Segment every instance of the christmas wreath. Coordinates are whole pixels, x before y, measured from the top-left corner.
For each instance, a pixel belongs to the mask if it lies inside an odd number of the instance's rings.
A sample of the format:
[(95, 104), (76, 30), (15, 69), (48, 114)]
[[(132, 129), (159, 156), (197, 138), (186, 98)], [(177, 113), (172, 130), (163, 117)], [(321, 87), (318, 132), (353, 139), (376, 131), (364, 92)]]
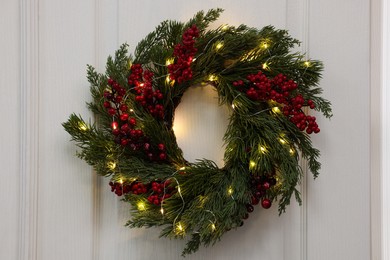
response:
[[(213, 30), (207, 30), (208, 25), (219, 17), (222, 9), (213, 9), (205, 13), (200, 11), (187, 23), (166, 20), (138, 44), (133, 57), (127, 54), (127, 44), (122, 45), (113, 58), (108, 57), (105, 75), (98, 73), (92, 66), (88, 66), (88, 78), (93, 101), (87, 105), (95, 115), (95, 123), (88, 123), (74, 113), (63, 126), (80, 148), (77, 154), (95, 169), (98, 174), (111, 178), (110, 185), (113, 192), (131, 205), (132, 219), (126, 224), (130, 227), (146, 227), (161, 226), (161, 236), (179, 238), (190, 236), (182, 255), (196, 251), (201, 244), (207, 246), (218, 241), (225, 232), (241, 226), (259, 202), (263, 208), (269, 208), (274, 202), (278, 203), (280, 213), (284, 212), (293, 194), (300, 203), (300, 194), (296, 187), (299, 183), (303, 173), (300, 164), (300, 157), (306, 158), (310, 172), (316, 177), (320, 168), (319, 151), (312, 147), (309, 135), (320, 131), (314, 116), (308, 115), (308, 109), (319, 111), (326, 117), (332, 117), (330, 102), (319, 96), (322, 90), (318, 85), (323, 65), (318, 61), (305, 59), (303, 54), (290, 52), (299, 42), (288, 35), (287, 31), (267, 26), (260, 30), (243, 25), (236, 27), (225, 25)], [(213, 161), (201, 159), (194, 163), (187, 162), (177, 143), (173, 129), (175, 111), (183, 94), (189, 87), (204, 84), (212, 84), (218, 93), (220, 104), (230, 106), (232, 111), (224, 138), (225, 143), (224, 166), (220, 169)]]

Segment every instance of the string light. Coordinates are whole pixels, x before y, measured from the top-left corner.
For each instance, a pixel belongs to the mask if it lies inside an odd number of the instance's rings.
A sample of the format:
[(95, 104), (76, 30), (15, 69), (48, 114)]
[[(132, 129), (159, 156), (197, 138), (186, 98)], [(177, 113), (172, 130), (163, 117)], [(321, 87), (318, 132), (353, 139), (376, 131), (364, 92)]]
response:
[(112, 122), (111, 126), (113, 130), (117, 130), (118, 128), (118, 122), (114, 121), (115, 122)]
[(139, 211), (145, 211), (146, 209), (146, 205), (144, 201), (140, 201), (137, 203), (137, 207)]
[(116, 167), (116, 163), (113, 161), (111, 161), (107, 163), (107, 167), (112, 170), (114, 170)]
[(262, 68), (264, 69), (268, 69), (269, 68), (267, 63), (263, 63)]
[(231, 105), (232, 109), (235, 109), (235, 104), (233, 104)]
[(187, 168), (184, 166), (178, 169), (181, 171), (183, 171)]
[(312, 64), (308, 61), (305, 61), (304, 64), (307, 68), (308, 67)]
[(80, 130), (85, 131), (88, 129), (86, 125), (82, 122), (79, 122), (78, 125)]
[(209, 74), (208, 80), (211, 81), (216, 81), (218, 77), (215, 75), (211, 74), (210, 76)]
[(281, 113), (280, 109), (278, 109), (280, 108), (276, 106), (272, 108), (272, 111), (276, 114)]
[(256, 166), (256, 162), (255, 162), (251, 160), (249, 164), (250, 168), (254, 168)]
[(230, 195), (230, 197), (233, 193), (234, 192), (232, 187), (230, 186), (227, 191), (228, 195)]
[(295, 152), (291, 147), (289, 151), (290, 155), (294, 155), (295, 153)]
[(185, 229), (183, 224), (180, 222), (179, 221), (176, 225), (175, 230), (177, 235), (178, 234), (183, 234), (185, 233)]
[(282, 144), (285, 144), (286, 142), (283, 138), (279, 138), (279, 142)]
[(124, 181), (122, 180), (124, 179), (120, 178), (119, 181), (120, 184), (122, 185)]
[(212, 223), (211, 226), (211, 230), (214, 231), (216, 230), (216, 227), (214, 223)]
[(166, 66), (170, 65), (174, 63), (174, 58), (169, 58), (167, 59), (165, 65), (166, 63)]
[(164, 214), (164, 210), (161, 206), (160, 212), (163, 216)]
[(269, 45), (267, 42), (263, 42), (261, 45), (261, 48), (266, 49), (270, 46)]
[(218, 50), (222, 48), (224, 44), (222, 43), (224, 42), (221, 42), (217, 43), (216, 47), (215, 45), (216, 50)]
[(128, 110), (132, 113), (135, 111), (132, 109)]
[(267, 150), (264, 146), (260, 146), (260, 149), (261, 153), (265, 154)]
[(222, 26), (221, 29), (223, 31), (225, 31), (230, 27), (226, 24)]

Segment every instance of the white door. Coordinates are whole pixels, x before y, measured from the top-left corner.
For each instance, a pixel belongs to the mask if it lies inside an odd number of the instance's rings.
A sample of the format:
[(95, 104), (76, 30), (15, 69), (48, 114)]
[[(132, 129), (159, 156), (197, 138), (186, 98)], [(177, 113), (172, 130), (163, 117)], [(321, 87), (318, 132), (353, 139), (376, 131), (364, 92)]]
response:
[[(184, 242), (158, 238), (158, 229), (129, 229), (123, 226), (129, 217), (127, 205), (121, 202), (110, 191), (107, 180), (96, 177), (88, 165), (74, 156), (76, 147), (61, 125), (72, 112), (80, 113), (85, 118), (91, 117), (85, 106), (90, 97), (86, 74), (86, 63), (104, 71), (106, 57), (114, 52), (121, 43), (128, 42), (132, 52), (138, 41), (165, 19), (188, 20), (196, 11), (219, 7), (226, 9), (218, 23), (237, 25), (242, 23), (259, 28), (269, 24), (289, 30), (291, 35), (303, 42), (298, 51), (306, 52), (309, 57), (322, 60), (325, 66), (321, 85), (324, 90), (324, 97), (332, 101), (335, 116), (329, 121), (321, 117), (317, 118), (322, 132), (313, 137), (313, 143), (321, 152), (322, 169), (319, 178), (313, 181), (310, 175), (304, 178), (301, 189), (303, 200), (302, 208), (294, 202), (280, 218), (275, 207), (268, 210), (257, 208), (243, 227), (228, 233), (214, 247), (202, 248), (188, 259), (344, 260), (348, 259), (363, 260), (370, 259), (370, 25), (370, 0), (290, 0), (192, 1), (68, 0), (2, 0), (0, 15), (2, 37), (0, 43), (2, 126), (0, 130), (3, 179), (0, 183), (1, 216), (0, 221), (0, 259), (75, 260), (80, 259), (179, 259)], [(222, 154), (222, 149), (214, 149), (222, 144), (220, 136), (226, 127), (223, 120), (216, 125), (203, 122), (207, 131), (216, 134), (213, 143), (187, 143), (184, 138), (182, 145), (185, 154), (190, 158), (206, 157), (210, 154)], [(195, 124), (197, 109), (189, 98), (183, 105), (182, 113), (189, 115), (186, 124)], [(195, 139), (201, 139), (203, 129), (191, 132)], [(220, 114), (215, 101), (214, 110)]]

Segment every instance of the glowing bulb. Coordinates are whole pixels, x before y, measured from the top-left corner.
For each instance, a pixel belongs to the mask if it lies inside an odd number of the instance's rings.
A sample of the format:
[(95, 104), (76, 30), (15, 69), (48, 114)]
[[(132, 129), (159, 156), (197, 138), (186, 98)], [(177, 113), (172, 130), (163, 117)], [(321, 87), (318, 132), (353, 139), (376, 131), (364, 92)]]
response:
[(295, 153), (295, 152), (291, 147), (289, 151), (290, 155), (294, 155)]
[(168, 83), (169, 84), (171, 80), (169, 75), (168, 75), (165, 80), (167, 84)]
[(260, 150), (263, 154), (266, 153), (267, 150), (266, 149), (264, 146), (260, 146)]
[(211, 81), (216, 81), (217, 80), (217, 76), (216, 76), (212, 74), (210, 76), (209, 74), (208, 80)]
[(279, 137), (279, 141), (281, 144), (285, 144), (286, 142), (284, 139), (280, 138)]
[(223, 46), (223, 44), (224, 43), (220, 42), (215, 46), (216, 50), (217, 50), (221, 49)]
[(196, 58), (194, 58), (193, 57), (192, 62), (196, 61)]
[(225, 31), (230, 27), (226, 24), (222, 26), (221, 29), (223, 31)]
[(235, 109), (235, 105), (233, 104), (231, 105), (232, 109)]
[(180, 186), (177, 186), (177, 189), (179, 193), (181, 193), (181, 189)]
[(140, 83), (139, 86), (143, 87), (144, 85), (144, 83)]
[(128, 110), (132, 113), (135, 111), (132, 109)]
[(212, 224), (211, 225), (211, 230), (214, 231), (216, 230), (216, 227), (214, 223)]
[(261, 45), (261, 48), (266, 49), (270, 46), (269, 45), (267, 42), (263, 42)]
[(184, 167), (179, 168), (180, 171), (183, 171), (187, 168), (183, 166)]
[(307, 68), (308, 67), (312, 64), (308, 61), (305, 61), (304, 64)]
[(119, 182), (122, 186), (123, 182), (123, 179), (121, 178), (120, 177)]
[(233, 193), (233, 188), (230, 186), (227, 191), (228, 195), (232, 195)]
[(184, 227), (179, 221), (176, 225), (176, 232), (177, 234), (184, 233), (185, 229), (184, 231)]
[(86, 125), (82, 122), (79, 122), (79, 129), (83, 131), (86, 131), (88, 129)]
[(174, 58), (168, 58), (166, 61), (166, 66), (170, 65), (174, 63)]
[(267, 69), (268, 67), (267, 63), (263, 63), (262, 67), (263, 69)]
[(164, 209), (162, 208), (161, 207), (160, 212), (163, 216), (164, 212)]
[(117, 130), (118, 128), (118, 122), (114, 121), (113, 121), (111, 125), (111, 126), (113, 130)]
[(107, 163), (107, 167), (112, 170), (114, 170), (116, 167), (116, 163), (112, 161)]
[(250, 168), (254, 168), (256, 166), (256, 162), (255, 162), (251, 160), (249, 164)]
[(278, 113), (280, 113), (281, 112), (279, 108), (279, 107), (276, 106), (272, 108), (272, 111), (277, 114)]
[(146, 207), (145, 202), (141, 201), (140, 200), (137, 204), (137, 207), (139, 211), (145, 211), (146, 209)]

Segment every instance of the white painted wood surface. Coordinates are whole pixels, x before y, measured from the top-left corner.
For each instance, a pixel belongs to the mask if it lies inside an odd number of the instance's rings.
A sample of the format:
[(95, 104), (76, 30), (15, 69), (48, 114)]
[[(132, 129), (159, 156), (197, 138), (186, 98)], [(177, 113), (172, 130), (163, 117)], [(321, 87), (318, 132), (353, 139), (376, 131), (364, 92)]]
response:
[[(304, 179), (302, 189), (304, 200), (303, 208), (292, 203), (286, 214), (278, 218), (276, 207), (269, 210), (256, 209), (242, 228), (228, 233), (212, 248), (203, 249), (187, 259), (252, 259), (319, 260), (370, 259), (370, 10), (370, 0), (299, 0), (185, 1), (71, 0), (67, 1), (51, 0), (17, 1), (3, 0), (0, 7), (0, 26), (3, 36), (0, 42), (2, 125), (0, 129), (3, 180), (0, 184), (0, 259), (64, 260), (71, 259), (178, 259), (184, 242), (159, 239), (157, 229), (130, 230), (122, 226), (129, 217), (127, 206), (111, 193), (106, 179), (97, 178), (86, 164), (75, 157), (75, 147), (61, 126), (71, 112), (77, 112), (87, 118), (91, 116), (84, 105), (90, 98), (85, 72), (86, 64), (91, 64), (103, 72), (107, 55), (112, 54), (120, 43), (128, 42), (132, 51), (137, 42), (164, 19), (187, 20), (198, 10), (220, 7), (226, 9), (218, 23), (245, 24), (256, 27), (272, 24), (278, 28), (286, 28), (303, 42), (299, 50), (307, 52), (309, 56), (323, 60), (325, 64), (324, 77), (320, 85), (325, 89), (324, 96), (332, 101), (335, 115), (331, 121), (318, 117), (322, 133), (313, 138), (314, 145), (321, 150), (322, 173), (316, 182), (309, 177)], [(207, 157), (222, 153), (220, 136), (225, 126), (222, 120), (216, 124), (211, 122), (216, 114), (201, 117), (204, 128), (190, 133), (194, 140), (202, 139), (202, 131), (215, 133), (217, 137), (207, 140), (208, 144), (192, 144), (184, 137), (182, 146), (188, 158)], [(180, 114), (190, 114), (183, 123), (191, 130), (199, 118), (192, 105), (206, 93), (199, 91), (181, 104)], [(207, 102), (219, 114), (216, 103)]]

